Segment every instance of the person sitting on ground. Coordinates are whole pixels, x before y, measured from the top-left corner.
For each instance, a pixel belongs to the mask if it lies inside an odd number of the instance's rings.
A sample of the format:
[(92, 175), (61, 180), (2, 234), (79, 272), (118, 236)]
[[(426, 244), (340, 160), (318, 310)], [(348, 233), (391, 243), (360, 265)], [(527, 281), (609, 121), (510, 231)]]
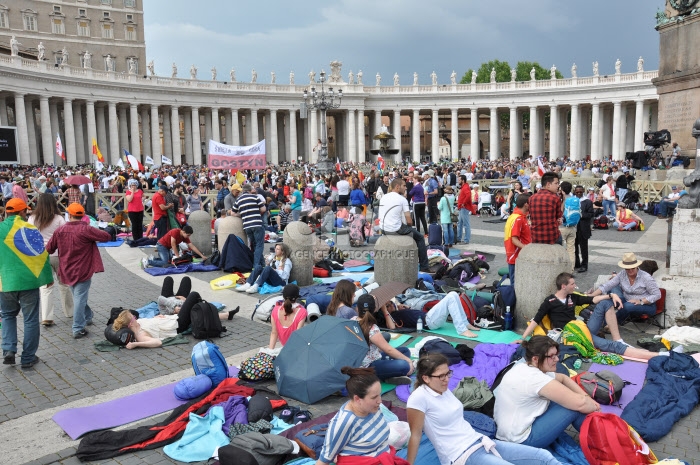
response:
[(292, 269), (292, 262), (289, 258), (291, 251), (288, 245), (283, 243), (279, 243), (275, 245), (275, 252), (267, 257), (267, 265), (261, 269), (256, 266), (250, 274), (245, 284), (238, 286), (235, 290), (241, 292), (245, 291), (250, 294), (257, 293), (264, 284), (268, 284), (275, 287), (280, 286), (286, 286)]
[(283, 231), (286, 227), (292, 220), (291, 207), (289, 204), (285, 204), (280, 210), (276, 218), (277, 223), (278, 231)]
[(173, 258), (177, 258), (180, 254), (180, 243), (186, 243), (190, 249), (204, 260), (206, 258), (189, 239), (193, 232), (193, 227), (186, 225), (181, 229), (173, 229), (169, 231), (158, 241), (157, 246), (158, 257), (152, 255), (150, 258), (144, 257), (142, 261), (143, 268), (152, 267), (169, 267)]
[(600, 411), (600, 405), (589, 396), (567, 375), (556, 373), (559, 349), (559, 344), (547, 336), (535, 336), (521, 344), (525, 349), (525, 363), (516, 363), (503, 377), (501, 382), (495, 390), (494, 420), (498, 426), (496, 437), (501, 440), (539, 448), (547, 448), (571, 424), (578, 431), (587, 414), (593, 412)]
[(274, 349), (278, 340), (283, 347), (294, 331), (303, 327), (307, 316), (307, 311), (301, 304), (297, 303), (299, 296), (299, 287), (295, 284), (287, 284), (284, 288), (282, 294), (284, 300), (274, 306), (271, 313), (271, 330), (269, 348)]
[[(621, 307), (622, 303), (618, 295), (606, 292), (601, 294), (601, 290), (615, 287), (608, 284), (616, 281), (615, 285), (619, 284), (619, 280), (612, 280), (591, 295), (582, 295), (574, 293), (577, 288), (573, 274), (564, 272), (559, 274), (556, 278), (557, 293), (547, 297), (540, 307), (535, 316), (530, 322), (521, 339), (515, 342), (521, 342), (534, 332), (535, 328), (540, 325), (545, 316), (549, 317), (552, 328), (562, 328), (571, 321), (575, 320), (575, 306), (606, 301), (610, 301), (617, 307)], [(587, 324), (594, 347), (601, 351), (647, 360), (659, 354), (630, 346), (621, 339), (613, 305), (603, 306), (597, 305)], [(608, 324), (613, 340), (609, 340), (596, 335), (605, 319)]]
[(343, 279), (337, 283), (331, 298), (331, 300), (327, 307), (326, 314), (332, 316), (336, 316), (340, 318), (351, 319), (357, 317), (357, 312), (352, 307), (356, 289), (355, 285), (351, 280)]
[(366, 218), (362, 213), (363, 209), (362, 207), (354, 207), (353, 211), (348, 218), (350, 245), (356, 247), (360, 246), (366, 243), (366, 236), (365, 232)]
[(674, 211), (678, 204), (678, 201), (682, 196), (687, 194), (687, 191), (684, 189), (679, 191), (677, 186), (672, 186), (672, 192), (667, 196), (663, 198), (659, 204), (659, 215), (657, 215), (657, 218), (662, 219), (667, 219), (670, 213)]
[(441, 354), (433, 353), (418, 359), (415, 388), (407, 400), (407, 415), (411, 433), (408, 445), (407, 461), (412, 465), (416, 463), (416, 459), (423, 432), (427, 435), (436, 451), (441, 465), (505, 465), (511, 463), (558, 465), (558, 461), (546, 450), (499, 440), (493, 440), (476, 431), (464, 418), (462, 403), (448, 388), (452, 372), (449, 367), (447, 358)]
[(375, 296), (368, 294), (364, 294), (359, 297), (357, 304), (358, 316), (353, 318), (358, 321), (369, 347), (367, 354), (361, 363), (361, 368), (374, 368), (379, 379), (390, 384), (410, 384), (412, 380), (408, 377), (413, 373), (414, 367), (410, 357), (410, 350), (405, 347), (394, 348), (390, 345), (382, 334), (373, 315), (376, 310)]
[(629, 210), (623, 202), (618, 202), (617, 206), (616, 219), (613, 223), (613, 227), (617, 228), (618, 231), (632, 231), (642, 224), (643, 220), (630, 209)]
[[(635, 253), (629, 252), (624, 254), (622, 259), (618, 264), (625, 272), (616, 273), (614, 277), (590, 294), (593, 296), (609, 294), (617, 297), (620, 303), (615, 306), (617, 310), (614, 322), (618, 324), (624, 324), (630, 315), (638, 317), (642, 315), (653, 316), (656, 312), (656, 303), (661, 297), (661, 292), (657, 283), (650, 274), (639, 269), (643, 262), (637, 259)], [(611, 305), (603, 302), (597, 305), (594, 314), (610, 311)], [(592, 324), (590, 319), (588, 325), (592, 332), (598, 330), (603, 321), (599, 320)], [(612, 329), (609, 320), (608, 325)]]
[(366, 461), (369, 456), (377, 459), (377, 463), (394, 464), (395, 451), (389, 444), (389, 425), (380, 410), (381, 401), (381, 383), (373, 368), (354, 368), (345, 366), (341, 368), (341, 373), (349, 376), (346, 386), (350, 400), (341, 406), (338, 412), (329, 422), (324, 441), (319, 457), (314, 465), (327, 465), (332, 462), (342, 465), (352, 465), (354, 460)]

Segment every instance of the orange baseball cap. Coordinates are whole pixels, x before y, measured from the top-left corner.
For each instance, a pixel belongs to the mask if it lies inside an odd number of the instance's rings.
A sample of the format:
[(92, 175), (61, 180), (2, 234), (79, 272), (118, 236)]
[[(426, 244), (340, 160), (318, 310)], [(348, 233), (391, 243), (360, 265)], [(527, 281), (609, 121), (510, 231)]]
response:
[(73, 203), (68, 206), (67, 211), (71, 216), (76, 217), (80, 217), (84, 216), (85, 212), (84, 207), (81, 205), (77, 203)]
[(28, 208), (28, 207), (24, 200), (17, 198), (11, 198), (6, 204), (5, 208), (6, 212), (11, 213), (19, 212)]

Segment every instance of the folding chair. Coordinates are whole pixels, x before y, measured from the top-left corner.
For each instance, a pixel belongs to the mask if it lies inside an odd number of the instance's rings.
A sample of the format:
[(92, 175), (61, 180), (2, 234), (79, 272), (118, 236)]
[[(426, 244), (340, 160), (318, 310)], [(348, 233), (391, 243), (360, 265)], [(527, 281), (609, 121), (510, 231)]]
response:
[[(630, 317), (630, 321), (634, 324), (635, 328), (640, 331), (645, 331), (653, 325), (661, 329), (665, 329), (665, 323), (666, 309), (665, 305), (666, 293), (666, 289), (660, 287), (661, 298), (656, 301), (656, 311), (654, 315), (641, 315)], [(659, 315), (663, 315), (663, 325), (660, 325), (657, 319)]]

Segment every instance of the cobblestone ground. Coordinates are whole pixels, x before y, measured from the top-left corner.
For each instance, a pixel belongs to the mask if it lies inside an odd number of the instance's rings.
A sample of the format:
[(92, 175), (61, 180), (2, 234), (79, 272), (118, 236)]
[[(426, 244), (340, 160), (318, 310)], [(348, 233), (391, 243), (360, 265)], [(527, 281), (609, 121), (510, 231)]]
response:
[[(14, 420), (79, 400), (191, 368), (190, 351), (195, 342), (151, 350), (99, 352), (94, 349), (94, 342), (101, 339), (103, 326), (112, 307), (137, 308), (154, 299), (159, 294), (159, 286), (146, 278), (145, 272), (136, 271), (120, 258), (124, 252), (121, 248), (109, 251), (101, 250), (106, 272), (94, 276), (89, 302), (96, 314), (94, 326), (90, 327), (90, 337), (78, 340), (72, 339), (69, 320), (63, 316), (57, 299), (56, 326), (42, 329), (39, 356), (43, 361), (32, 370), (24, 371), (15, 367), (3, 367), (0, 371), (0, 426), (10, 427)], [(665, 260), (665, 223), (653, 224), (659, 220), (644, 214), (647, 225), (647, 232), (595, 231), (591, 243), (591, 255), (588, 272), (575, 276), (580, 288), (585, 290), (593, 285), (598, 275), (614, 270), (624, 251), (633, 251), (643, 258), (655, 258), (663, 268)], [(684, 460), (693, 465), (700, 465), (700, 438), (697, 434), (700, 418), (699, 410), (695, 409), (690, 415), (679, 421), (667, 436), (649, 445), (660, 459), (670, 456)], [(243, 318), (237, 318), (229, 325), (230, 335), (217, 341), (226, 355), (240, 353), (268, 344), (269, 326)], [(505, 264), (502, 241), (503, 223), (486, 223), (491, 218), (472, 218), (472, 244), (458, 248), (479, 250), (497, 254), (486, 282), (490, 283), (497, 278), (496, 270)], [(44, 450), (27, 451), (25, 463), (70, 465), (80, 463), (75, 456), (77, 443), (73, 446), (48, 455)], [(159, 449), (124, 455), (96, 463), (129, 465), (176, 463)], [(331, 397), (307, 408), (316, 416), (337, 410), (345, 398)], [(195, 289), (221, 273), (192, 274)], [(628, 324), (621, 333), (627, 342), (634, 343), (640, 335)], [(392, 391), (383, 397), (401, 405)], [(147, 425), (164, 418), (165, 414), (147, 420)], [(235, 304), (235, 292), (225, 298)], [(18, 431), (18, 434), (37, 434), (37, 431)], [(268, 383), (268, 387), (275, 389), (274, 383)], [(298, 405), (298, 401), (290, 400), (291, 404)]]

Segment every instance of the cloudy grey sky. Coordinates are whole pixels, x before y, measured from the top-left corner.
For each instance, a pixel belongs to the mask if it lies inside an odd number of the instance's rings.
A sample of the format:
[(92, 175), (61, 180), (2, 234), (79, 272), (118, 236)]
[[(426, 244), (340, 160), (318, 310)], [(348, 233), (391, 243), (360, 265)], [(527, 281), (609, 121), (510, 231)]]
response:
[(320, 0), (287, 1), (271, 0), (247, 1), (215, 0), (144, 0), (147, 56), (155, 61), (157, 74), (169, 76), (172, 62), (177, 62), (180, 77), (188, 76), (191, 63), (199, 68), (199, 79), (209, 79), (211, 66), (216, 66), (219, 80), (229, 80), (229, 69), (235, 68), (238, 81), (249, 81), (252, 67), (257, 70), (259, 83), (270, 82), (270, 71), (276, 71), (278, 83), (287, 83), (290, 70), (295, 70), (297, 83), (306, 82), (309, 70), (328, 69), (331, 60), (342, 60), (344, 79), (349, 71), (363, 70), (365, 84), (374, 82), (374, 76), (379, 71), (384, 85), (390, 85), (394, 73), (399, 72), (402, 84), (411, 84), (413, 72), (418, 72), (420, 84), (429, 84), (431, 71), (435, 70), (441, 83), (447, 83), (453, 69), (460, 78), (466, 70), (492, 59), (507, 60), (512, 66), (519, 61), (537, 61), (546, 69), (554, 64), (568, 78), (572, 62), (577, 64), (579, 76), (592, 75), (591, 62), (598, 60), (601, 74), (613, 73), (615, 59), (621, 58), (623, 72), (634, 72), (639, 55), (645, 58), (645, 70), (658, 68), (658, 33), (654, 30), (656, 10), (664, 6), (664, 0), (450, 0), (439, 2), (420, 0)]

